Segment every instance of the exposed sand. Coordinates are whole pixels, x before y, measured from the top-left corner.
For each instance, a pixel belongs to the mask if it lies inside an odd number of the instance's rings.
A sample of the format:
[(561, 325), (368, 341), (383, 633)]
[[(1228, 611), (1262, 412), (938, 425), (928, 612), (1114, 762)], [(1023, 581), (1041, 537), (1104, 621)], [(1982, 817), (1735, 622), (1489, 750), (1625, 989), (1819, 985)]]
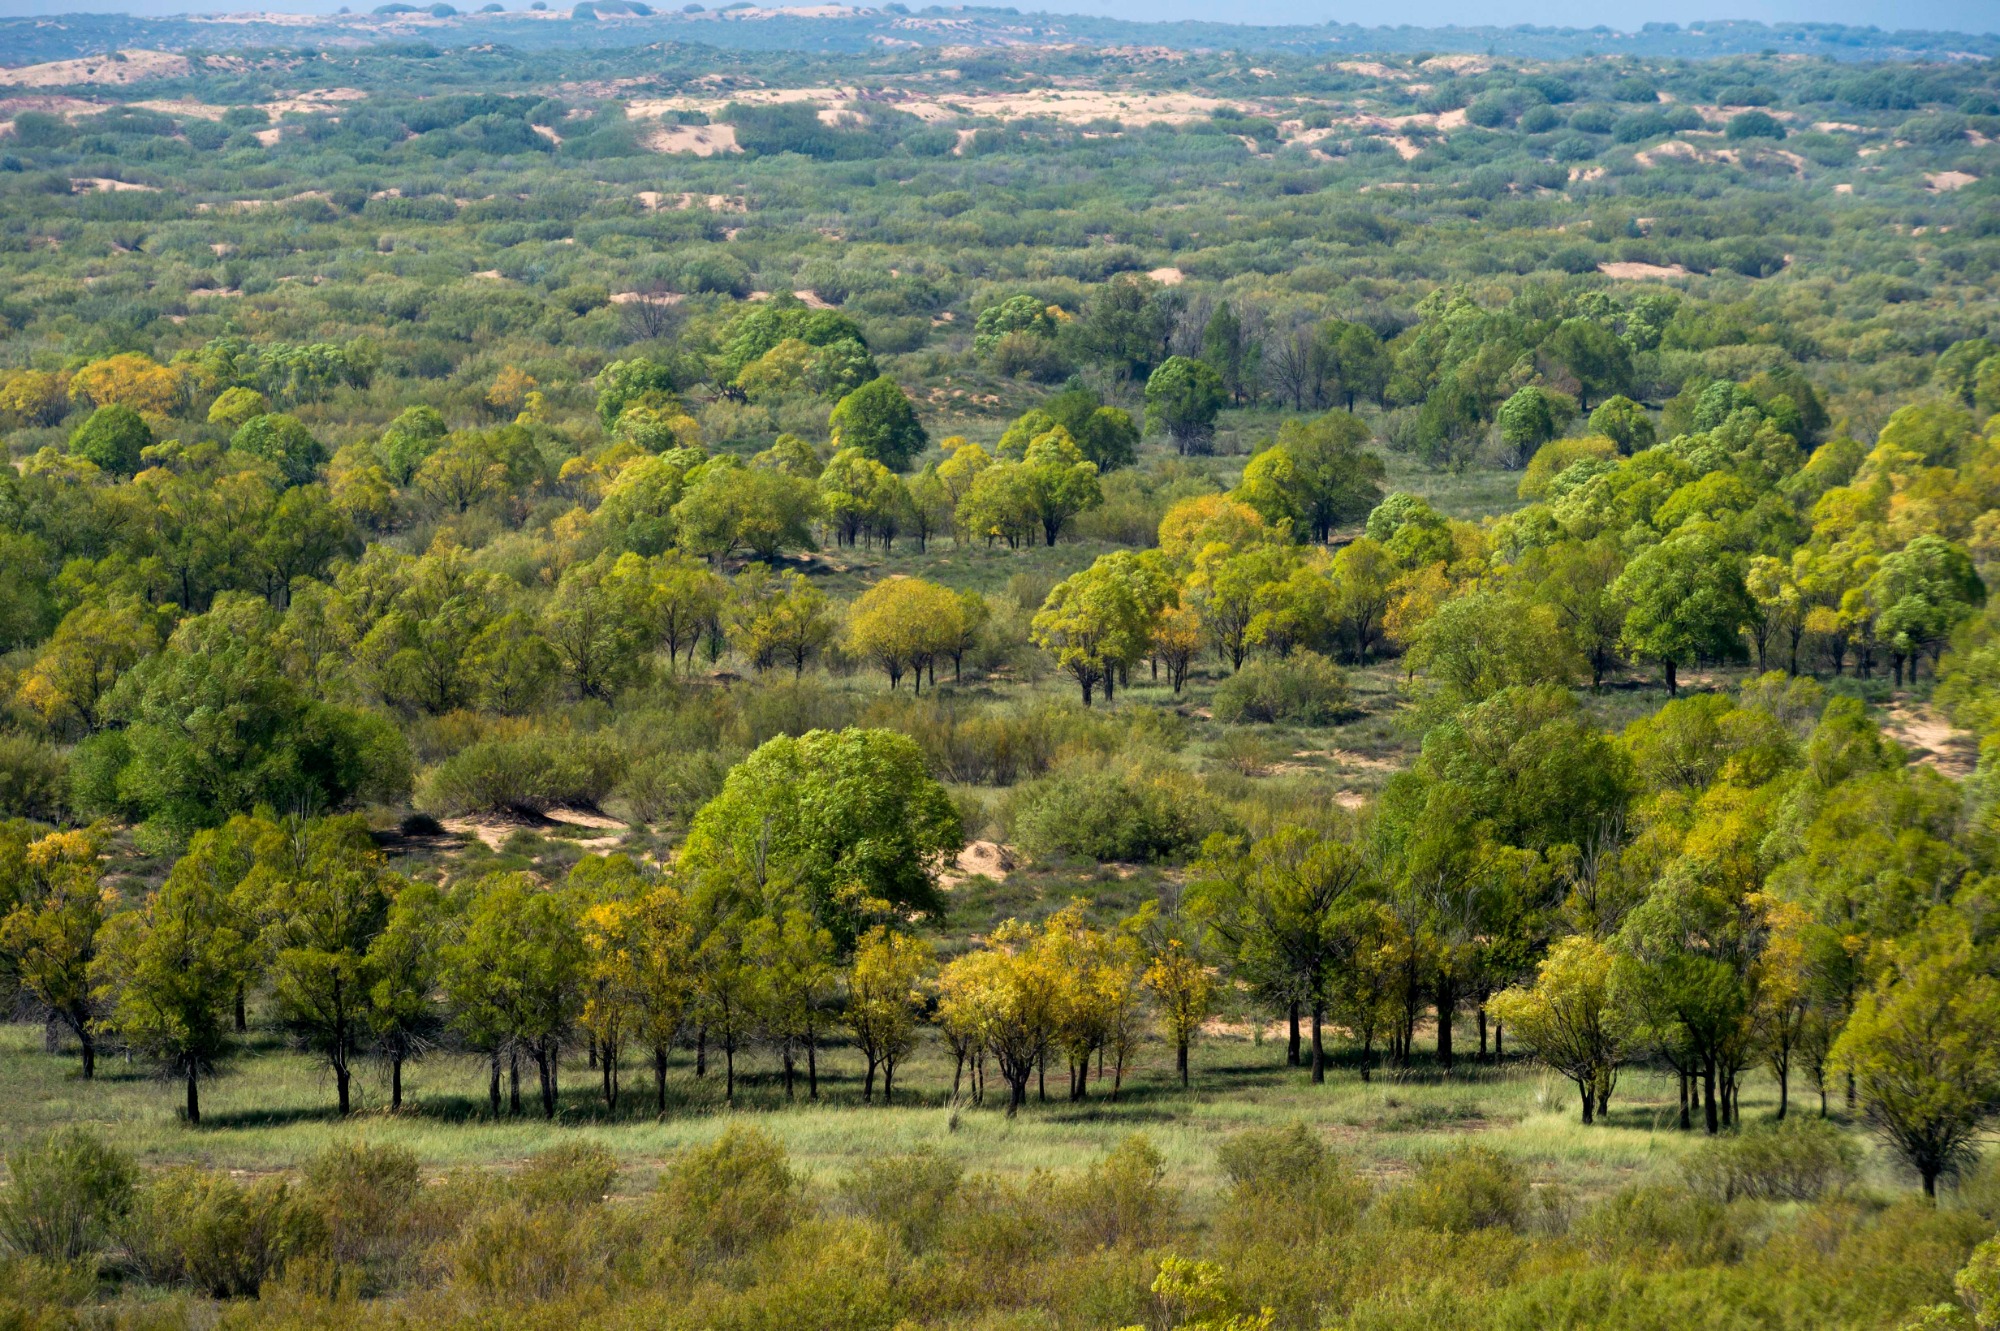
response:
[(1623, 280), (1665, 280), (1690, 276), (1689, 271), (1679, 264), (1659, 265), (1640, 262), (1619, 262), (1604, 262), (1598, 265), (1600, 271), (1613, 278)]
[(71, 188), (80, 192), (158, 192), (158, 187), (144, 184), (122, 181), (101, 177), (71, 178)]
[(747, 202), (743, 197), (718, 194), (705, 195), (692, 192), (673, 194), (656, 191), (640, 191), (634, 197), (648, 210), (688, 210), (702, 206), (715, 213), (747, 213)]
[(1971, 774), (1978, 757), (1978, 743), (1970, 733), (1956, 728), (1929, 704), (1905, 703), (1889, 710), (1884, 728), (1887, 734), (1912, 751), (1913, 760), (1920, 765), (1932, 765), (1947, 775), (1959, 780)]
[(129, 50), (118, 53), (123, 59), (101, 56), (41, 63), (0, 70), (0, 85), (23, 87), (57, 87), (90, 84), (110, 86), (123, 86), (154, 78), (180, 78), (189, 76), (191, 65), (186, 57), (161, 51)]
[(1938, 193), (1954, 191), (1976, 183), (1980, 177), (1956, 170), (1933, 173), (1927, 173), (1925, 178), (1929, 189)]
[(1185, 273), (1177, 267), (1169, 267), (1156, 268), (1148, 272), (1147, 276), (1154, 281), (1165, 286), (1172, 286), (1181, 284), (1185, 279)]
[(736, 141), (734, 127), (726, 125), (691, 126), (684, 124), (659, 127), (647, 140), (647, 146), (654, 151), (669, 154), (684, 153), (704, 157), (743, 151)]

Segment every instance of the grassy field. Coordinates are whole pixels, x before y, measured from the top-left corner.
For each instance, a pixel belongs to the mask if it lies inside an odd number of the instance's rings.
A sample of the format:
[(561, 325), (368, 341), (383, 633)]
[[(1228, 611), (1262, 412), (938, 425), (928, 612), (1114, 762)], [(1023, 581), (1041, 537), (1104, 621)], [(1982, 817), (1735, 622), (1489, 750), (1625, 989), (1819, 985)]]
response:
[[(1171, 1050), (1150, 1045), (1114, 1104), (1095, 1083), (1083, 1104), (1062, 1100), (1060, 1067), (1052, 1070), (1052, 1099), (1007, 1119), (1002, 1092), (984, 1107), (950, 1106), (950, 1057), (929, 1043), (899, 1075), (895, 1105), (861, 1103), (859, 1058), (846, 1048), (831, 1048), (821, 1060), (822, 1101), (786, 1103), (774, 1060), (759, 1053), (739, 1055), (737, 1105), (723, 1105), (720, 1054), (711, 1050), (710, 1075), (697, 1080), (689, 1053), (678, 1051), (670, 1074), (668, 1114), (655, 1115), (649, 1068), (627, 1065), (620, 1110), (608, 1112), (580, 1052), (565, 1065), (561, 1109), (554, 1125), (539, 1118), (531, 1087), (524, 1087), (525, 1115), (494, 1121), (486, 1110), (484, 1061), (460, 1055), (439, 1055), (407, 1070), (405, 1111), (388, 1114), (385, 1072), (372, 1067), (357, 1077), (357, 1112), (344, 1122), (333, 1112), (330, 1080), (312, 1059), (260, 1037), (204, 1089), (204, 1125), (191, 1131), (178, 1119), (179, 1089), (115, 1058), (103, 1060), (96, 1083), (78, 1080), (73, 1055), (43, 1053), (39, 1027), (0, 1027), (0, 1145), (10, 1149), (58, 1124), (88, 1123), (148, 1165), (191, 1163), (253, 1172), (291, 1167), (337, 1140), (406, 1145), (430, 1168), (507, 1167), (563, 1139), (599, 1141), (621, 1158), (627, 1187), (644, 1188), (671, 1153), (748, 1119), (780, 1138), (800, 1165), (823, 1182), (834, 1182), (865, 1158), (929, 1144), (975, 1169), (1005, 1174), (1087, 1165), (1129, 1132), (1143, 1131), (1165, 1155), (1171, 1176), (1199, 1200), (1218, 1185), (1215, 1148), (1234, 1131), (1302, 1119), (1351, 1156), (1362, 1172), (1384, 1182), (1403, 1174), (1423, 1155), (1471, 1138), (1520, 1161), (1537, 1182), (1585, 1198), (1670, 1171), (1699, 1138), (1676, 1130), (1673, 1082), (1644, 1070), (1628, 1070), (1620, 1079), (1607, 1125), (1581, 1126), (1569, 1086), (1524, 1060), (1489, 1067), (1463, 1058), (1448, 1077), (1420, 1056), (1412, 1070), (1380, 1069), (1364, 1084), (1345, 1050), (1321, 1087), (1284, 1063), (1283, 1041), (1222, 1034), (1196, 1045), (1194, 1086), (1184, 1092), (1172, 1077)], [(1775, 1085), (1753, 1074), (1741, 1093), (1746, 1121), (1767, 1119), (1775, 1110)], [(1899, 1189), (1908, 1185), (1870, 1144), (1870, 1181)], [(1809, 1097), (1795, 1086), (1794, 1109), (1811, 1113)]]

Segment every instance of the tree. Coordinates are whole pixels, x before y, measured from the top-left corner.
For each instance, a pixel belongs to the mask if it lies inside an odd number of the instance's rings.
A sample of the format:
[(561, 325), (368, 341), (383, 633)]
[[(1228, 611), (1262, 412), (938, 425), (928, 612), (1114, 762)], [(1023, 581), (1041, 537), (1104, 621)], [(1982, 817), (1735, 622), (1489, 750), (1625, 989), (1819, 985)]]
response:
[(1903, 664), (1908, 661), (1913, 682), (1919, 660), (1927, 652), (1935, 661), (1952, 629), (1985, 603), (1985, 589), (1965, 551), (1937, 535), (1928, 533), (1916, 537), (1902, 550), (1885, 556), (1865, 591), (1876, 612), (1876, 634), (1889, 647), (1897, 683), (1902, 683)]
[(875, 584), (854, 601), (849, 613), (847, 631), (848, 649), (857, 656), (874, 662), (888, 677), (893, 690), (906, 672), (913, 675), (913, 688), (920, 694), (926, 669), (933, 677), (937, 657), (948, 653), (958, 639), (964, 613), (960, 600), (949, 590), (926, 580), (896, 575)]
[[(804, 1049), (809, 1099), (818, 1100), (817, 1051), (836, 986), (835, 945), (831, 934), (800, 909), (789, 909), (779, 919), (763, 915), (749, 924), (744, 945), (755, 969), (758, 986), (753, 1002), (767, 1039), (779, 1049), (787, 1099), (794, 1097), (797, 1050)], [(872, 1089), (873, 1068), (868, 1081)]]
[(1577, 385), (1579, 406), (1588, 411), (1592, 397), (1600, 399), (1630, 391), (1633, 379), (1630, 351), (1616, 335), (1599, 323), (1587, 318), (1578, 317), (1564, 320), (1541, 345), (1542, 353), (1566, 369)]
[(145, 354), (127, 352), (100, 359), (82, 367), (70, 376), (68, 391), (71, 400), (99, 407), (116, 406), (156, 416), (170, 415), (182, 405), (186, 386), (178, 367), (160, 365)]
[(1379, 336), (1368, 326), (1339, 320), (1331, 320), (1319, 327), (1313, 343), (1319, 368), (1335, 384), (1348, 412), (1353, 412), (1358, 397), (1366, 396), (1380, 401), (1388, 382), (1391, 365), (1390, 357)]
[(1036, 945), (1039, 935), (1030, 927), (1010, 918), (992, 933), (990, 946), (960, 956), (946, 968), (940, 980), (940, 1020), (953, 1040), (992, 1056), (1009, 1088), (1008, 1115), (1011, 1119), (1027, 1099), (1027, 1087), (1055, 1038), (1060, 1005), (1060, 979), (1045, 962)]
[(739, 600), (731, 623), (739, 650), (760, 670), (780, 661), (792, 665), (796, 677), (802, 676), (804, 665), (832, 639), (835, 627), (828, 599), (800, 573), (788, 570), (758, 587), (752, 595), (743, 598), (743, 576), (739, 576)]
[(403, 1067), (427, 1048), (439, 1024), (433, 996), (440, 974), (440, 954), (446, 925), (445, 898), (437, 887), (424, 882), (405, 882), (396, 890), (384, 926), (370, 944), (363, 969), (370, 982), (366, 1022), (390, 1068), (390, 1112), (400, 1112), (403, 1099)]
[(239, 889), (260, 927), (260, 946), (268, 957), (274, 994), (281, 1017), (334, 1073), (339, 1113), (349, 1114), (352, 1062), (367, 1028), (374, 977), (369, 967), (371, 951), (387, 924), (394, 885), (383, 873), (364, 821), (356, 816), (267, 825), (256, 846), (257, 865)]
[(1601, 687), (1605, 674), (1616, 661), (1616, 653), (1627, 609), (1612, 590), (1623, 568), (1620, 554), (1612, 540), (1602, 537), (1589, 542), (1564, 542), (1536, 554), (1528, 561), (1529, 575), (1534, 581), (1533, 599), (1553, 610), (1556, 621), (1574, 650), (1589, 662), (1592, 689)]
[(828, 418), (835, 449), (858, 448), (865, 456), (901, 472), (929, 441), (908, 397), (894, 380), (885, 376), (861, 385), (841, 399)]
[(26, 672), (16, 696), (53, 726), (73, 721), (87, 733), (95, 733), (106, 721), (104, 709), (115, 684), (134, 664), (157, 647), (159, 634), (154, 617), (134, 599), (118, 598), (105, 603), (87, 602), (66, 614)]
[(613, 426), (629, 405), (651, 397), (657, 400), (674, 400), (678, 390), (677, 378), (672, 367), (641, 357), (611, 362), (599, 372), (596, 408), (600, 420), (607, 430)]
[(872, 1100), (876, 1072), (882, 1072), (884, 1104), (892, 1102), (894, 1073), (901, 1058), (916, 1046), (919, 1014), (925, 1002), (925, 990), (936, 969), (935, 956), (926, 942), (878, 925), (859, 941), (849, 973), (846, 1021), (868, 1063), (863, 1100)]
[(1555, 395), (1541, 388), (1531, 385), (1518, 390), (1504, 401), (1496, 411), (1495, 419), (1511, 465), (1518, 465), (1556, 435), (1564, 423), (1566, 399), (1559, 402)]
[(1147, 425), (1165, 431), (1183, 456), (1211, 451), (1215, 420), (1226, 400), (1223, 382), (1215, 370), (1206, 363), (1181, 356), (1170, 356), (1149, 375), (1145, 390)]
[(106, 923), (91, 973), (96, 997), (109, 1011), (104, 1026), (136, 1051), (160, 1061), (168, 1073), (184, 1080), (186, 1121), (192, 1126), (200, 1124), (199, 1079), (213, 1070), (229, 1046), (229, 1009), (246, 975), (247, 946), (221, 885), (204, 868), (203, 859), (191, 853), (176, 865), (161, 888), (139, 909), (119, 913)]
[(209, 424), (218, 426), (233, 433), (253, 418), (267, 414), (270, 407), (264, 395), (253, 388), (238, 386), (225, 389), (211, 404), (206, 417)]
[(299, 486), (311, 482), (327, 457), (325, 448), (296, 417), (282, 414), (267, 414), (251, 418), (235, 431), (230, 441), (232, 448), (273, 465), (287, 486)]
[(85, 422), (69, 437), (68, 452), (115, 476), (129, 477), (140, 469), (142, 451), (154, 443), (155, 437), (139, 413), (128, 406), (112, 403), (97, 408)]
[(11, 979), (47, 1018), (66, 1027), (79, 1040), (83, 1080), (94, 1078), (98, 1011), (90, 976), (107, 901), (99, 883), (98, 846), (92, 834), (81, 831), (54, 832), (30, 842), (0, 841), (0, 900), (12, 898), (12, 907), (0, 915), (0, 956)]
[(125, 727), (92, 737), (78, 757), (88, 779), (80, 793), (89, 807), (138, 815), (181, 837), (261, 804), (304, 813), (334, 812), (364, 793), (397, 798), (409, 788), (408, 754), (402, 736), (380, 715), (309, 698), (287, 674), (267, 642), (243, 631), (227, 605), (181, 623), (167, 649), (139, 663), (123, 677), (106, 705), (107, 714)]
[(542, 615), (542, 633), (556, 653), (562, 670), (581, 696), (609, 701), (639, 674), (647, 636), (646, 587), (642, 581), (617, 575), (617, 562), (607, 553), (590, 562), (575, 564), (564, 573)]
[(553, 1119), (557, 1108), (560, 1048), (581, 1007), (586, 952), (579, 926), (564, 895), (546, 891), (529, 874), (496, 874), (473, 886), (461, 929), (443, 951), (443, 990), (467, 1030), (490, 1032), (511, 1046), (527, 1052), (537, 1065), (544, 1116)]
[(896, 474), (858, 448), (849, 447), (836, 452), (817, 478), (819, 510), (834, 532), (837, 546), (853, 546), (859, 537), (873, 532), (906, 495)]
[(1382, 500), (1383, 462), (1363, 448), (1370, 437), (1367, 427), (1350, 413), (1331, 411), (1309, 422), (1287, 421), (1271, 447), (1250, 460), (1236, 494), (1274, 528), (1287, 521), (1295, 539), (1325, 543), (1336, 528), (1363, 520)]
[(853, 941), (860, 916), (882, 904), (907, 913), (937, 910), (936, 876), (944, 860), (963, 846), (963, 833), (950, 794), (927, 773), (921, 750), (907, 736), (884, 730), (846, 729), (772, 738), (730, 770), (721, 792), (694, 818), (679, 865), (709, 900), (763, 900), (767, 887), (775, 894), (796, 893), (806, 908), (844, 944)]
[(2000, 1106), (2000, 984), (1977, 963), (1964, 924), (1945, 920), (1927, 925), (1928, 935), (1891, 951), (1891, 964), (1861, 996), (1834, 1050), (1834, 1063), (1853, 1077), (1863, 1114), (1920, 1176), (1925, 1196), (1935, 1198), (1937, 1180), (1971, 1160), (1980, 1128)]
[(1181, 938), (1167, 938), (1155, 948), (1144, 973), (1144, 982), (1160, 1005), (1162, 1023), (1176, 1051), (1176, 1067), (1184, 1088), (1190, 1084), (1189, 1048), (1211, 1009), (1215, 991), (1215, 978), (1209, 967)]
[(1021, 473), (1027, 498), (1044, 530), (1046, 544), (1054, 546), (1061, 531), (1075, 515), (1102, 503), (1097, 464), (1085, 459), (1075, 442), (1060, 425), (1030, 441), (1021, 464)]
[(1623, 1056), (1622, 1016), (1612, 1002), (1610, 982), (1615, 953), (1607, 945), (1579, 935), (1558, 940), (1540, 964), (1533, 988), (1512, 988), (1491, 998), (1487, 1009), (1516, 1033), (1545, 1065), (1572, 1081), (1580, 1092), (1583, 1124), (1591, 1124), (1600, 1092), (1614, 1077)]
[(1142, 658), (1150, 643), (1156, 612), (1148, 603), (1147, 588), (1136, 557), (1128, 551), (1101, 557), (1090, 567), (1057, 584), (1031, 622), (1031, 639), (1056, 659), (1057, 666), (1077, 679), (1085, 706), (1091, 705), (1094, 687), (1101, 682), (1109, 699), (1114, 690), (1115, 672)]
[(1711, 533), (1692, 522), (1656, 545), (1646, 547), (1633, 556), (1612, 587), (1612, 594), (1628, 605), (1621, 640), (1627, 652), (1661, 663), (1670, 694), (1677, 694), (1677, 665), (1689, 656), (1723, 660), (1737, 652), (1737, 634), (1750, 615), (1740, 559), (1719, 546)]
[(1040, 409), (1055, 423), (1067, 431), (1085, 457), (1104, 474), (1132, 464), (1140, 437), (1139, 430), (1127, 412), (1119, 408), (1104, 405), (1096, 393), (1086, 388), (1071, 388), (1048, 399)]
[(1216, 370), (1226, 391), (1235, 402), (1243, 402), (1254, 384), (1259, 347), (1254, 339), (1247, 335), (1241, 318), (1228, 301), (1218, 303), (1202, 330), (1201, 358)]
[(1588, 417), (1588, 427), (1591, 434), (1610, 438), (1616, 443), (1620, 452), (1628, 455), (1644, 451), (1654, 446), (1657, 437), (1654, 425), (1644, 409), (1629, 397), (1613, 395), (1602, 402)]
[(689, 553), (717, 562), (738, 548), (747, 548), (768, 562), (786, 548), (814, 548), (810, 528), (818, 512), (818, 498), (812, 481), (774, 469), (743, 466), (726, 454), (689, 471), (686, 492), (671, 510), (676, 542)]

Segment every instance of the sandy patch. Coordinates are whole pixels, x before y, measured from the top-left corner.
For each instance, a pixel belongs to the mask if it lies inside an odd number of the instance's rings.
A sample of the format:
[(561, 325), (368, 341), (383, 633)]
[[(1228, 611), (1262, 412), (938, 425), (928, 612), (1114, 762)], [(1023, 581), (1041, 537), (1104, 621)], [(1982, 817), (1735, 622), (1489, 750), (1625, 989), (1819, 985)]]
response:
[(1639, 262), (1619, 262), (1603, 262), (1597, 267), (1605, 274), (1619, 280), (1667, 280), (1690, 276), (1689, 271), (1679, 264), (1661, 265)]
[(744, 151), (736, 142), (734, 127), (726, 125), (711, 125), (705, 126), (673, 125), (663, 126), (647, 139), (646, 146), (653, 151), (669, 154), (684, 153), (704, 157)]
[(1812, 128), (1816, 131), (1824, 133), (1829, 132), (1839, 132), (1862, 133), (1867, 131), (1861, 125), (1844, 122), (1830, 121), (1813, 122)]
[(1940, 772), (1955, 779), (1963, 779), (1971, 774), (1978, 757), (1978, 745), (1972, 733), (1957, 729), (1930, 704), (1904, 703), (1889, 710), (1884, 731), (1910, 750), (1915, 764), (1935, 766)]
[(128, 104), (136, 107), (184, 119), (190, 118), (219, 121), (229, 108), (204, 103), (190, 99), (153, 99)]
[(129, 50), (118, 52), (120, 58), (98, 56), (28, 65), (10, 69), (0, 69), (0, 85), (23, 87), (56, 87), (89, 84), (109, 86), (123, 86), (154, 78), (183, 78), (189, 75), (192, 67), (186, 57), (160, 51)]
[(1185, 273), (1177, 267), (1168, 266), (1151, 270), (1146, 274), (1152, 280), (1162, 285), (1169, 286), (1178, 285), (1185, 281)]
[(1700, 150), (1682, 140), (1671, 139), (1654, 148), (1636, 153), (1635, 160), (1643, 167), (1651, 168), (1669, 160), (1700, 162), (1704, 156)]
[(1835, 194), (1850, 195), (1854, 192), (1854, 186), (1850, 183), (1838, 183), (1833, 186)]
[(1419, 68), (1448, 70), (1460, 74), (1474, 74), (1487, 72), (1493, 68), (1493, 61), (1489, 57), (1467, 54), (1434, 56), (1422, 62)]
[(996, 882), (1003, 882), (1019, 863), (1017, 852), (1012, 847), (990, 841), (979, 840), (968, 843), (961, 851), (953, 863), (953, 870), (940, 876), (940, 885), (948, 891), (974, 876), (984, 876)]
[(122, 181), (101, 177), (71, 178), (72, 189), (81, 192), (158, 192), (158, 187), (144, 184)]
[(718, 194), (705, 195), (692, 192), (673, 194), (656, 191), (642, 191), (633, 196), (648, 210), (689, 210), (700, 206), (717, 213), (747, 213), (747, 201), (743, 197)]
[(1413, 77), (1409, 72), (1391, 68), (1379, 62), (1363, 61), (1347, 61), (1337, 63), (1335, 67), (1343, 71), (1357, 74), (1372, 78), (1393, 81), (1408, 81)]
[(1926, 174), (1927, 187), (1934, 193), (1951, 192), (1978, 182), (1978, 177), (1962, 171), (1952, 170)]
[(471, 276), (475, 278), (494, 281), (505, 281), (504, 275), (497, 269), (474, 271)]
[(564, 141), (559, 133), (552, 127), (543, 125), (530, 125), (533, 131), (553, 144), (558, 146)]
[(282, 137), (282, 129), (277, 126), (255, 131), (253, 137), (262, 146), (270, 147), (278, 144)]
[(817, 310), (830, 310), (836, 308), (832, 303), (823, 299), (815, 291), (802, 289), (794, 292), (794, 296), (809, 308)]
[(1437, 128), (1441, 130), (1449, 130), (1465, 127), (1469, 122), (1467, 108), (1459, 108), (1438, 116), (1435, 123)]
[(671, 292), (643, 293), (633, 291), (613, 293), (610, 297), (610, 302), (615, 305), (642, 304), (668, 306), (680, 303), (685, 299), (684, 294)]
[(274, 117), (289, 113), (314, 114), (333, 110), (343, 103), (365, 100), (369, 94), (364, 90), (344, 87), (329, 89), (314, 89), (287, 95), (275, 100), (260, 104), (262, 109)]

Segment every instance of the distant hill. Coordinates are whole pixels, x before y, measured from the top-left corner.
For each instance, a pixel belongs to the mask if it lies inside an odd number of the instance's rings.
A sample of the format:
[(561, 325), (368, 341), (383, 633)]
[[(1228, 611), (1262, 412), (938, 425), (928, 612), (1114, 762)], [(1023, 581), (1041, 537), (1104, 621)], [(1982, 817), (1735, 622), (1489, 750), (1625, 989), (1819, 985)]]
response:
[(1288, 52), (1303, 55), (1436, 52), (1558, 59), (1596, 54), (1702, 58), (1763, 52), (1850, 61), (1990, 59), (2000, 55), (2000, 36), (1897, 30), (1827, 24), (1775, 24), (1745, 21), (1646, 25), (1633, 32), (1536, 26), (1419, 28), (1344, 24), (1260, 26), (1203, 22), (1139, 22), (1102, 17), (1020, 12), (1012, 8), (866, 8), (835, 4), (788, 8), (737, 7), (667, 12), (616, 0), (529, 12), (457, 12), (450, 6), (385, 5), (378, 12), (329, 16), (250, 14), (156, 18), (95, 14), (0, 19), (0, 44), (10, 67), (96, 56), (127, 48), (178, 51), (309, 45), (347, 46), (416, 39), (444, 49), (498, 43), (522, 50), (626, 47), (668, 41), (735, 49), (848, 52), (915, 46), (1073, 46)]

